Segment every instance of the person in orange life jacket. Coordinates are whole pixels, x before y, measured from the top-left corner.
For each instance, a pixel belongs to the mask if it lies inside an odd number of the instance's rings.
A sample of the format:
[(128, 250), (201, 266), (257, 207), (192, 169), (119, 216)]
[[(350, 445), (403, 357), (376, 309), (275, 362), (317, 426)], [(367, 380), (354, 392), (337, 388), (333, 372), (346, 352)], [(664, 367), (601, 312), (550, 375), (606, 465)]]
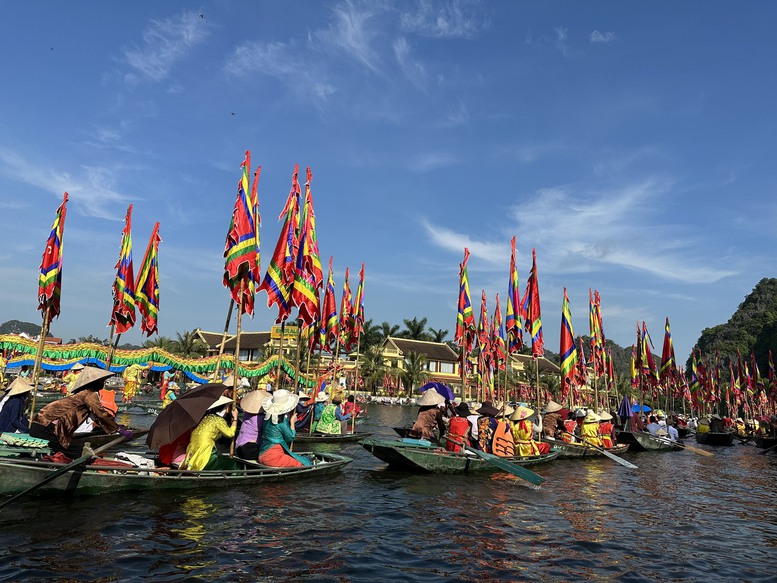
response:
[(602, 444), (605, 449), (609, 449), (613, 448), (616, 442), (615, 433), (615, 428), (612, 422), (612, 415), (605, 411), (599, 413), (600, 422), (599, 425), (599, 432), (601, 436)]
[[(466, 447), (470, 445), (471, 432), (472, 427), (468, 419), (470, 412), (468, 405), (464, 402), (462, 402), (454, 408), (455, 415), (450, 420), (448, 430), (448, 436), (459, 442), (463, 442)], [(461, 451), (461, 447), (452, 441), (446, 440), (445, 446), (448, 451), (457, 452)]]
[(533, 423), (529, 418), (534, 414), (534, 410), (524, 406), (519, 406), (509, 418), (513, 423), (512, 431), (515, 444), (516, 455), (521, 456), (526, 456), (544, 454), (550, 452), (550, 444), (537, 442), (533, 438)]
[[(445, 434), (446, 430), (441, 409), (438, 406), (445, 404), (445, 398), (432, 389), (428, 389), (417, 402), (420, 407), (417, 419), (409, 433), (409, 437), (431, 440), (435, 439), (437, 436), (441, 437)], [(436, 436), (435, 430), (438, 432)]]
[(492, 448), (494, 434), (497, 427), (497, 423), (496, 416), (501, 412), (488, 400), (483, 402), (480, 408), (476, 411), (479, 416), (477, 420), (478, 442), (479, 448), (486, 453), (493, 453)]
[(514, 409), (508, 404), (505, 404), (501, 407), (499, 416), (496, 418), (497, 424), (492, 441), (492, 453), (501, 457), (513, 457), (517, 454), (514, 440), (512, 424), (508, 418), (514, 413)]

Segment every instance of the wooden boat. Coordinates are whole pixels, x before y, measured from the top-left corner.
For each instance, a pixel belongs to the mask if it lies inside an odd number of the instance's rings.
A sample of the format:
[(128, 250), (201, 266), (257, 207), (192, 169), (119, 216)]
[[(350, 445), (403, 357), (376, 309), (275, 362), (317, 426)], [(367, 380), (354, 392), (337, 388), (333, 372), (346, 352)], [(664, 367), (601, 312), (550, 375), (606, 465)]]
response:
[[(453, 474), (494, 471), (500, 469), (494, 465), (472, 454), (464, 454), (451, 452), (434, 445), (424, 445), (393, 440), (377, 439), (365, 439), (359, 443), (377, 458), (387, 463), (393, 469), (415, 472)], [(542, 455), (505, 458), (501, 458), (514, 464), (528, 466), (549, 462), (558, 456), (557, 451)]]
[[(558, 459), (576, 459), (604, 457), (604, 454), (594, 448), (578, 443), (569, 443), (557, 440), (543, 440), (551, 445), (551, 451), (558, 451)], [(617, 444), (612, 448), (606, 450), (614, 455), (619, 455), (629, 450), (629, 444), (621, 443), (623, 444)]]
[(777, 445), (777, 437), (757, 437), (753, 440), (756, 447), (767, 449), (773, 447)]
[[(195, 472), (180, 470), (166, 470), (129, 467), (117, 467), (105, 464), (101, 466), (98, 459), (94, 464), (77, 468), (58, 477), (37, 489), (35, 493), (101, 494), (106, 492), (138, 490), (149, 491), (236, 487), (248, 487), (261, 483), (327, 475), (338, 472), (354, 460), (348, 457), (332, 453), (310, 454), (315, 460), (314, 465), (300, 468), (274, 468), (246, 462), (244, 469), (227, 471), (217, 470)], [(0, 458), (0, 494), (15, 494), (35, 485), (66, 465), (19, 458)]]
[(310, 433), (303, 430), (297, 432), (294, 441), (296, 443), (343, 443), (356, 442), (362, 439), (370, 437), (373, 433), (363, 432), (348, 433), (337, 435), (327, 434), (315, 432)]
[(731, 432), (697, 432), (695, 436), (697, 443), (712, 446), (729, 446), (733, 445), (734, 439), (734, 434)]
[(682, 448), (671, 443), (668, 439), (641, 432), (633, 433), (629, 431), (620, 430), (616, 430), (616, 438), (619, 443), (628, 444), (630, 452), (661, 451), (674, 451)]

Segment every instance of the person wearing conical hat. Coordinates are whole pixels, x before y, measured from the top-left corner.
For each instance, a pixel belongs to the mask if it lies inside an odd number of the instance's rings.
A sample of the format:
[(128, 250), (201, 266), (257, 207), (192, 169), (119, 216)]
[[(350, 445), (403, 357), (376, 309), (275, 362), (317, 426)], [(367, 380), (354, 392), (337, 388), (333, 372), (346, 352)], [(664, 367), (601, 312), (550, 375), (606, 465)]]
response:
[(243, 420), (235, 444), (237, 457), (248, 460), (258, 460), (259, 454), (259, 444), (262, 438), (265, 420), (265, 413), (261, 405), (271, 395), (266, 391), (259, 389), (248, 392), (240, 401), (240, 407), (243, 411)]
[[(236, 469), (240, 467), (236, 461), (229, 457), (218, 452), (215, 443), (222, 436), (229, 438), (235, 437), (237, 420), (237, 409), (232, 407), (233, 397), (222, 395), (209, 406), (206, 413), (192, 432), (190, 440), (186, 450), (186, 457), (181, 467), (192, 471), (211, 470), (227, 470)], [(231, 417), (231, 425), (226, 420), (227, 416)]]
[(417, 402), (419, 409), (418, 416), (412, 428), (408, 433), (408, 437), (419, 439), (434, 440), (441, 437), (446, 433), (446, 429), (442, 413), (440, 406), (445, 405), (445, 398), (433, 389), (427, 389)]
[(560, 412), (563, 407), (558, 403), (552, 400), (548, 402), (545, 408), (545, 413), (542, 419), (542, 424), (543, 436), (555, 439), (559, 439), (562, 437), (564, 429), (564, 423)]
[(593, 446), (602, 447), (602, 442), (599, 431), (599, 416), (591, 410), (585, 415), (581, 428), (581, 438), (583, 442)]
[(291, 452), (291, 445), (296, 435), (294, 424), (296, 420), (295, 408), (299, 400), (299, 396), (285, 389), (278, 389), (262, 402), (262, 407), (265, 412), (265, 423), (259, 453), (258, 461), (262, 464), (273, 467), (295, 467), (310, 466), (311, 462), (308, 458)]
[(134, 397), (138, 389), (143, 371), (148, 371), (152, 366), (148, 364), (142, 365), (135, 363), (126, 367), (122, 374), (122, 377), (124, 381), (123, 394), (123, 402), (130, 403)]
[(332, 401), (325, 406), (316, 427), (316, 431), (332, 435), (340, 435), (346, 432), (347, 428), (347, 421), (351, 419), (351, 415), (345, 415), (341, 405), (344, 394), (342, 390), (336, 390), (332, 397)]
[(613, 418), (611, 414), (605, 411), (601, 411), (598, 415), (600, 420), (599, 425), (599, 431), (604, 449), (609, 449), (613, 448), (616, 442), (615, 433), (615, 428), (612, 422)]
[(26, 413), (27, 401), (33, 387), (27, 380), (20, 377), (12, 382), (5, 394), (0, 401), (0, 433), (4, 432), (13, 433), (28, 433), (29, 429), (29, 420)]
[(544, 454), (550, 452), (550, 444), (538, 442), (533, 439), (534, 431), (533, 423), (530, 418), (536, 412), (528, 407), (520, 405), (509, 418), (513, 424), (512, 428), (516, 451), (516, 456), (528, 456)]
[(62, 380), (65, 385), (62, 392), (67, 394), (71, 391), (74, 384), (84, 367), (80, 362), (76, 362), (68, 371), (64, 376)]
[(113, 376), (112, 372), (87, 365), (79, 375), (68, 396), (48, 404), (35, 415), (30, 426), (30, 436), (42, 439), (47, 439), (53, 452), (60, 452), (73, 459), (81, 456), (81, 447), (72, 447), (71, 442), (76, 429), (88, 418), (92, 418), (95, 424), (107, 434), (118, 432), (128, 438), (132, 437), (132, 431), (118, 425), (109, 411), (101, 404), (98, 392), (103, 386), (106, 379)]

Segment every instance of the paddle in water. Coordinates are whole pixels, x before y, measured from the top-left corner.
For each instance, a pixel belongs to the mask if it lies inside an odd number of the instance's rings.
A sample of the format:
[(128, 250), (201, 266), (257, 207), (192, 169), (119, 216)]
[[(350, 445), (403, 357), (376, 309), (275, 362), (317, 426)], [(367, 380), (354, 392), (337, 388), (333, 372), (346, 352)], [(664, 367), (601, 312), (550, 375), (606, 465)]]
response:
[(444, 438), (462, 447), (467, 451), (473, 453), (477, 456), (495, 466), (522, 479), (527, 481), (536, 486), (540, 486), (546, 479), (529, 470), (498, 456), (481, 451), (466, 445), (462, 442), (447, 436)]
[(65, 466), (53, 472), (36, 484), (6, 500), (0, 504), (1, 509), (22, 497), (36, 490), (42, 486), (52, 481), (60, 476), (85, 464), (99, 453), (119, 444), (133, 439), (147, 433), (147, 431), (140, 431), (128, 437), (123, 435), (100, 447), (94, 450), (88, 449), (87, 453), (78, 458)]
[[(623, 459), (608, 451), (604, 448), (599, 447), (587, 441), (583, 440), (582, 443), (584, 446), (598, 451), (607, 457), (618, 463), (623, 466), (632, 469), (638, 469), (638, 466)], [(572, 437), (577, 438), (577, 436), (567, 432), (563, 433)]]
[(644, 434), (657, 439), (666, 444), (688, 450), (699, 455), (707, 457), (714, 457), (713, 453), (691, 446), (685, 444), (681, 444), (675, 441), (670, 441), (667, 437), (658, 436), (648, 433), (642, 433)]

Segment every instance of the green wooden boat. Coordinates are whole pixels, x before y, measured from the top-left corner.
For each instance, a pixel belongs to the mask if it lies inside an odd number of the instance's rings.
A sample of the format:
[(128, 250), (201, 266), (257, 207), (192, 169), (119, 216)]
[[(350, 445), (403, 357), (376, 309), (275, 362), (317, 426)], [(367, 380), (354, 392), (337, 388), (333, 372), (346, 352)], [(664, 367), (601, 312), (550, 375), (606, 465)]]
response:
[(297, 431), (294, 441), (296, 443), (352, 443), (370, 437), (373, 433), (363, 432), (348, 433), (337, 435), (327, 434), (315, 432), (309, 434), (306, 430)]
[[(205, 488), (250, 487), (261, 483), (291, 480), (300, 478), (325, 476), (338, 472), (354, 460), (348, 457), (332, 453), (309, 453), (315, 460), (314, 465), (300, 468), (274, 468), (246, 462), (241, 470), (195, 472), (179, 470), (152, 470), (130, 467), (101, 466), (99, 460), (88, 466), (82, 466), (60, 476), (36, 490), (35, 494), (65, 493), (70, 494), (102, 494), (108, 492), (137, 490), (148, 491), (171, 490), (199, 490)], [(19, 458), (0, 458), (0, 494), (15, 494), (35, 485), (66, 465)]]
[[(473, 455), (450, 452), (438, 446), (432, 445), (427, 446), (416, 443), (409, 443), (395, 440), (375, 439), (365, 439), (359, 443), (377, 458), (389, 464), (390, 468), (416, 472), (454, 474), (494, 471), (501, 469), (487, 461)], [(543, 455), (516, 457), (502, 459), (521, 466), (529, 466), (549, 462), (558, 457), (558, 451)]]
[[(558, 451), (558, 459), (587, 459), (604, 457), (604, 454), (594, 448), (578, 443), (569, 443), (558, 440), (552, 440), (542, 439), (551, 445), (551, 451)], [(612, 448), (606, 450), (614, 455), (619, 455), (629, 450), (629, 444), (617, 444)]]
[(697, 443), (712, 446), (729, 446), (733, 445), (734, 439), (734, 433), (730, 432), (697, 432), (695, 436)]
[(681, 448), (673, 444), (667, 439), (642, 432), (620, 431), (616, 431), (616, 438), (618, 442), (628, 444), (630, 452), (663, 451), (675, 451)]

